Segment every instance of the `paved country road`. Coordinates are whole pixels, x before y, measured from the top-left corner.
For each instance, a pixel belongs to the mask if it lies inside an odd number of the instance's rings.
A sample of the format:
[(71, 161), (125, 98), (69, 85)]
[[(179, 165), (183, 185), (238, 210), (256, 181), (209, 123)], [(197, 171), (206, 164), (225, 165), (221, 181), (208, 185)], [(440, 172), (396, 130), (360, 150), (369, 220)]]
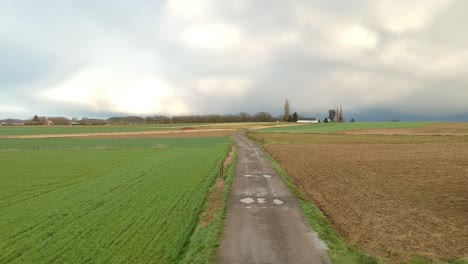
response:
[(221, 264), (241, 263), (245, 264), (254, 263), (276, 263), (281, 264), (292, 263), (296, 264), (305, 263), (331, 263), (327, 255), (325, 244), (320, 240), (307, 223), (301, 211), (299, 203), (283, 182), (269, 160), (258, 146), (245, 137), (244, 133), (235, 133), (234, 138), (238, 146), (239, 151), (237, 168), (228, 204), (228, 210), (224, 233), (219, 260)]

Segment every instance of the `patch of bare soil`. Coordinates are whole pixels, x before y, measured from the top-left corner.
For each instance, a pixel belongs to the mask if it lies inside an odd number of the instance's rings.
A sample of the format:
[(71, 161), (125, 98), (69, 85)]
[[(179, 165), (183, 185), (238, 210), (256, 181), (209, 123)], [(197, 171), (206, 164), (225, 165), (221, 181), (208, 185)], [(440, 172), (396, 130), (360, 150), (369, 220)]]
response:
[(225, 160), (223, 164), (224, 167), (228, 167), (229, 166), (233, 163), (235, 150), (235, 146), (232, 146), (229, 155), (228, 153), (228, 157)]
[(340, 233), (348, 242), (359, 246), (369, 253), (381, 256), (392, 262), (407, 261), (416, 256), (435, 261), (450, 260), (468, 257), (468, 143), (426, 143), (422, 144), (358, 144), (308, 145), (266, 145), (265, 149), (278, 161), (301, 191), (320, 208)]
[(358, 130), (346, 131), (341, 133), (352, 135), (350, 134), (357, 135), (435, 135), (446, 136), (450, 135), (463, 136), (468, 136), (468, 122), (463, 123), (459, 122), (457, 123), (439, 123), (426, 126), (418, 128), (406, 129), (376, 129)]
[(222, 199), (224, 187), (225, 185), (225, 180), (222, 178), (217, 178), (215, 187), (208, 198), (209, 207), (208, 208), (206, 212), (206, 214), (202, 221), (202, 227), (206, 227), (207, 226), (212, 222), (214, 217), (223, 204), (223, 199)]
[[(209, 225), (218, 211), (223, 205), (223, 193), (225, 185), (224, 175), (221, 175), (221, 177), (217, 178), (215, 188), (210, 194), (208, 201), (209, 206), (207, 210), (206, 214), (202, 222), (202, 226), (205, 227)], [(225, 171), (233, 162), (235, 150), (235, 146), (232, 147), (227, 157), (223, 163), (223, 171)]]

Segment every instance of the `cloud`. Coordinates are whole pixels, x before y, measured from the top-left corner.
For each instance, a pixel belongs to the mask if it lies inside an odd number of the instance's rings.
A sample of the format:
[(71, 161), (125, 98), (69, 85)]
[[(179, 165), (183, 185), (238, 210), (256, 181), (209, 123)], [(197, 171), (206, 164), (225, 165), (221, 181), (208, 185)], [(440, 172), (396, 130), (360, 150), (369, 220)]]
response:
[(468, 35), (463, 33), (468, 4), (463, 1), (437, 0), (412, 0), (395, 2), (390, 0), (362, 0), (359, 5), (345, 1), (301, 0), (289, 2), (274, 0), (268, 2), (241, 0), (224, 1), (206, 0), (191, 2), (181, 0), (128, 2), (124, 1), (64, 1), (57, 3), (50, 1), (4, 1), (0, 3), (0, 61), (0, 99), (2, 116), (62, 115), (79, 116), (118, 114), (192, 114), (252, 112), (267, 111), (275, 115), (281, 114), (283, 101), (288, 98), (294, 111), (310, 115), (322, 116), (332, 106), (342, 104), (347, 111), (385, 113), (374, 109), (383, 108), (386, 112), (421, 116), (424, 120), (434, 116), (459, 116), (468, 113), (468, 97), (466, 68), (468, 59)]
[(16, 114), (22, 114), (27, 112), (27, 110), (23, 108), (17, 106), (7, 105), (1, 105), (0, 108), (0, 112), (4, 113), (4, 112)]
[(378, 41), (378, 37), (377, 33), (371, 31), (359, 25), (351, 25), (346, 27), (338, 33), (336, 37), (338, 42), (346, 48), (349, 48), (363, 50), (373, 50), (377, 48)]
[(167, 109), (167, 101), (171, 101), (174, 96), (174, 91), (168, 84), (152, 75), (144, 75), (138, 74), (130, 69), (122, 71), (117, 70), (111, 71), (107, 68), (88, 68), (44, 91), (38, 96), (57, 103), (74, 105), (95, 111), (124, 113), (146, 115), (160, 113), (162, 112), (180, 114), (185, 111), (183, 104), (179, 103)]
[(213, 95), (221, 97), (240, 97), (246, 94), (244, 93), (249, 87), (251, 85), (250, 80), (242, 78), (208, 78), (195, 81), (194, 85), (198, 91), (205, 95)]
[(234, 48), (238, 41), (239, 35), (239, 31), (234, 27), (223, 24), (208, 24), (204, 25), (198, 25), (192, 26), (183, 31), (181, 36), (181, 40), (190, 47), (200, 48), (204, 48), (216, 50), (221, 50), (225, 49)]
[(385, 29), (395, 33), (402, 33), (409, 31), (420, 30), (429, 25), (438, 12), (449, 6), (452, 1), (448, 0), (414, 0), (400, 1), (385, 0), (381, 1), (378, 1), (377, 8), (380, 20)]

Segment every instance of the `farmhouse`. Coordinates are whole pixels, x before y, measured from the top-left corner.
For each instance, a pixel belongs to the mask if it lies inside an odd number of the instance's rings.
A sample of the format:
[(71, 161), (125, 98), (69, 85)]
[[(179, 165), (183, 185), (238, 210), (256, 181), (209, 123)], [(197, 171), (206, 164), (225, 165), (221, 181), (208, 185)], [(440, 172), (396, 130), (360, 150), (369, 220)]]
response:
[(320, 122), (319, 118), (302, 118), (298, 120), (297, 123), (320, 123)]

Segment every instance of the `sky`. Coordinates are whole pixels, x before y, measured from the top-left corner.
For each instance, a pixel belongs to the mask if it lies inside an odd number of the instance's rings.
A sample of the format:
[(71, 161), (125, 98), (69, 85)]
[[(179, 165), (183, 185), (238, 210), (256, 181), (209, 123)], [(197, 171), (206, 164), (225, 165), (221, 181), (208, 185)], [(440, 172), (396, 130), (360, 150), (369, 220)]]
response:
[(29, 118), (34, 115), (76, 117), (107, 117), (129, 115), (236, 114), (240, 112), (255, 113), (265, 111), (277, 116), (282, 114), (285, 100), (289, 100), (292, 111), (308, 117), (326, 117), (329, 109), (342, 105), (345, 118), (361, 121), (416, 120), (468, 121), (468, 36), (466, 32), (468, 0), (292, 0), (197, 0), (140, 1), (106, 0), (1, 0), (0, 5), (0, 118)]

